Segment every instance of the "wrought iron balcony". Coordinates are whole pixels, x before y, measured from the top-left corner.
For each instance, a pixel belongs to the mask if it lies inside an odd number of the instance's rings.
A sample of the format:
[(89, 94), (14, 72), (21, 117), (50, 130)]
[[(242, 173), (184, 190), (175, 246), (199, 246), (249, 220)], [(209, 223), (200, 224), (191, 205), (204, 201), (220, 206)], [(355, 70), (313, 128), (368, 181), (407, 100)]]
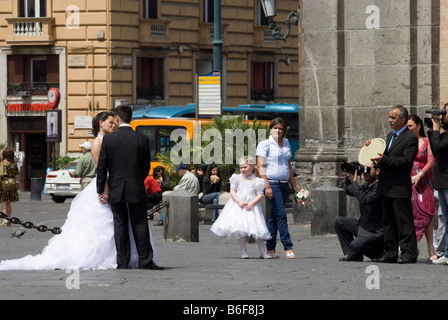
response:
[(150, 87), (142, 86), (137, 86), (137, 97), (138, 99), (157, 100), (164, 100), (164, 87), (160, 87), (148, 86)]
[(251, 100), (256, 101), (275, 101), (276, 97), (275, 96), (274, 89), (251, 89)]
[(31, 83), (8, 83), (7, 88), (7, 95), (11, 97), (23, 97), (39, 95), (47, 95), (50, 88), (59, 88), (59, 83), (37, 82)]

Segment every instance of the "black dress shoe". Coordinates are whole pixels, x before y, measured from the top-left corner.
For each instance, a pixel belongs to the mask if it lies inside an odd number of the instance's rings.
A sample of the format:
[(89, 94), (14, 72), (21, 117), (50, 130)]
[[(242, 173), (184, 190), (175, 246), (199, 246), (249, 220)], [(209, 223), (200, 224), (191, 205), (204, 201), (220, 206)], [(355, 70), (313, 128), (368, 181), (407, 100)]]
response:
[(345, 262), (354, 261), (359, 261), (357, 262), (363, 261), (363, 257), (362, 255), (350, 254), (345, 257), (340, 258), (339, 261), (347, 261)]
[(416, 263), (416, 259), (406, 258), (399, 258), (398, 261), (399, 264), (405, 264)]
[(383, 263), (397, 263), (397, 258), (392, 258), (380, 257), (382, 258), (372, 259), (372, 262)]
[(155, 270), (162, 270), (166, 268), (163, 267), (155, 265), (157, 264), (152, 263), (148, 266), (138, 268), (140, 269), (144, 269)]

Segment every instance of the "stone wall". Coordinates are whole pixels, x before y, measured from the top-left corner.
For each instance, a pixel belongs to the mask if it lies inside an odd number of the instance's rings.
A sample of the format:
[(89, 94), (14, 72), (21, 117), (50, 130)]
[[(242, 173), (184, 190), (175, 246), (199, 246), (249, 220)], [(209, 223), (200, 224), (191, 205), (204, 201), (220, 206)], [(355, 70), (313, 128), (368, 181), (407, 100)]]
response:
[(376, 137), (385, 138), (390, 129), (388, 122), (388, 113), (392, 105), (399, 104), (405, 105), (411, 113), (425, 118), (425, 110), (439, 104), (439, 40), (440, 1), (406, 0), (301, 0), (301, 20), (299, 28), (299, 118), (301, 148), (294, 157), (299, 185), (314, 188), (327, 185), (343, 188), (345, 173), (341, 172), (340, 165), (344, 160), (356, 160), (360, 148), (367, 139)]

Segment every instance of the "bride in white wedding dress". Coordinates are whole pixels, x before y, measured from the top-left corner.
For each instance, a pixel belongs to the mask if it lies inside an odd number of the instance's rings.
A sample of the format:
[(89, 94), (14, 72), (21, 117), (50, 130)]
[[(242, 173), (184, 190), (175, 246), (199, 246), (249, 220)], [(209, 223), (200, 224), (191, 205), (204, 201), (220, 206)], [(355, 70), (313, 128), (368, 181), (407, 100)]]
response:
[[(52, 237), (41, 253), (34, 256), (28, 255), (19, 259), (0, 261), (0, 270), (47, 270), (77, 268), (81, 270), (100, 269), (116, 269), (116, 252), (114, 236), (113, 215), (109, 204), (100, 204), (96, 188), (96, 177), (88, 186), (73, 199), (61, 233)], [(101, 112), (92, 120), (93, 132), (96, 136), (91, 149), (93, 160), (97, 163), (101, 147), (103, 135), (114, 131), (113, 112)], [(138, 268), (138, 256), (131, 229), (130, 228), (131, 246), (131, 260), (128, 268)], [(153, 261), (157, 265), (157, 256), (152, 235), (150, 229), (150, 241), (154, 254)]]

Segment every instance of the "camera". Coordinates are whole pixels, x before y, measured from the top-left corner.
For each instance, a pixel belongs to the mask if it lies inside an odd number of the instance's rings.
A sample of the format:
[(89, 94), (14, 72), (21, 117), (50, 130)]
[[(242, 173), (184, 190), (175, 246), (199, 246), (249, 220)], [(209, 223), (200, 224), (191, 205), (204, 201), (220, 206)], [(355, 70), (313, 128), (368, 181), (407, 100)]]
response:
[(368, 167), (362, 165), (357, 161), (352, 161), (348, 162), (344, 162), (341, 166), (341, 170), (344, 172), (352, 173), (353, 175), (357, 170), (358, 172), (359, 173), (369, 173), (371, 169), (372, 168)]
[(441, 115), (446, 115), (446, 109), (444, 108), (442, 109), (436, 109), (426, 110), (426, 113), (428, 113), (436, 116)]
[(431, 118), (427, 117), (424, 118), (424, 123), (426, 127), (431, 128), (433, 127), (433, 123)]

